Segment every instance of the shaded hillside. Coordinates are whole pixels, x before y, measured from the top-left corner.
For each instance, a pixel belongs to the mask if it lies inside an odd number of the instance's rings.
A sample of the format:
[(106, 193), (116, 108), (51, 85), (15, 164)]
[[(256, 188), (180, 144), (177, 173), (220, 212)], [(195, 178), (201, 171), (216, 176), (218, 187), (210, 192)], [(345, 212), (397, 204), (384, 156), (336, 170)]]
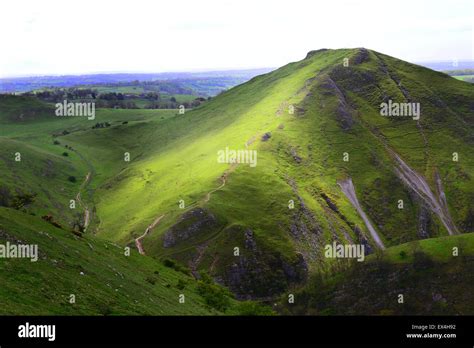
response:
[[(365, 265), (354, 263), (351, 268), (346, 264), (340, 264), (336, 274), (329, 276), (319, 274), (313, 277), (304, 289), (295, 289), (294, 293), (295, 299), (293, 304), (288, 304), (287, 298), (283, 298), (278, 307), (281, 314), (302, 315), (471, 315), (474, 311), (472, 296), (474, 289), (474, 239), (472, 233), (458, 237), (446, 237), (405, 244), (392, 250), (384, 257), (372, 257)], [(459, 256), (453, 256), (453, 247), (459, 248)]]
[[(5, 123), (14, 122), (20, 123), (41, 120), (51, 118), (54, 116), (54, 110), (53, 106), (48, 105), (34, 98), (20, 96), (6, 95), (0, 94), (0, 123), (5, 124)], [(0, 136), (5, 134), (0, 133)]]

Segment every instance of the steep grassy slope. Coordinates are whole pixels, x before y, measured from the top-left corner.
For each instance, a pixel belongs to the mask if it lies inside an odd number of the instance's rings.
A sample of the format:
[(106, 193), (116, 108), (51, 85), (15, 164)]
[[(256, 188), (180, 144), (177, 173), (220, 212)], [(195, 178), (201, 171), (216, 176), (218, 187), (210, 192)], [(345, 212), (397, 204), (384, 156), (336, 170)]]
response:
[[(150, 110), (130, 112), (126, 110), (100, 110), (94, 122), (83, 118), (58, 118), (54, 116), (54, 110), (41, 103), (43, 111), (26, 120), (2, 118), (0, 163), (2, 175), (0, 183), (1, 205), (9, 208), (0, 208), (0, 243), (39, 244), (40, 260), (34, 263), (21, 259), (1, 260), (0, 270), (3, 288), (0, 298), (3, 314), (66, 314), (74, 315), (95, 314), (99, 315), (122, 314), (166, 315), (271, 314), (270, 310), (255, 303), (237, 303), (225, 290), (206, 281), (197, 282), (185, 268), (173, 266), (172, 262), (166, 261), (167, 267), (157, 260), (139, 255), (133, 249), (130, 257), (124, 256), (124, 247), (87, 234), (82, 237), (72, 232), (73, 222), (83, 220), (83, 208), (77, 200), (77, 194), (81, 192), (83, 201), (91, 207), (92, 225), (97, 225), (97, 217), (92, 213), (94, 190), (122, 170), (124, 150), (146, 148), (147, 135), (152, 136), (158, 123), (177, 114), (174, 110)], [(5, 96), (2, 105), (2, 116), (28, 113), (30, 104), (36, 105), (36, 99)], [(109, 122), (111, 126), (104, 129), (91, 129), (96, 122)], [(39, 218), (46, 215), (52, 216), (52, 221), (63, 228), (57, 228)], [(178, 294), (185, 294), (185, 305), (178, 302)], [(76, 199), (76, 209), (69, 209), (70, 199)], [(76, 304), (69, 303), (71, 293), (76, 296)], [(15, 161), (16, 152), (21, 153), (21, 161)], [(77, 179), (74, 183), (67, 179), (74, 175)], [(89, 172), (90, 181), (82, 182)]]
[[(243, 230), (251, 221), (251, 228), (259, 245), (259, 252), (263, 259), (261, 266), (269, 269), (286, 267), (300, 280), (304, 280), (304, 271), (300, 271), (303, 260), (295, 252), (287, 228), (289, 216), (287, 207), (289, 199), (296, 199), (285, 178), (275, 173), (275, 159), (270, 152), (260, 151), (256, 168), (239, 165), (230, 175), (225, 187), (213, 193), (207, 203), (206, 198), (208, 192), (221, 185), (220, 177), (229, 169), (229, 165), (217, 163), (217, 151), (227, 148), (244, 149), (247, 142), (250, 150), (259, 146), (262, 133), (276, 129), (283, 119), (277, 114), (286, 112), (284, 104), (288, 98), (302, 99), (305, 94), (301, 89), (314, 73), (328, 64), (334, 64), (343, 58), (345, 51), (331, 53), (324, 59), (292, 64), (273, 73), (259, 77), (222, 95), (201, 108), (169, 120), (162, 125), (173, 131), (174, 139), (162, 139), (164, 144), (156, 145), (160, 138), (156, 136), (147, 158), (141, 159), (116, 179), (119, 183), (110, 189), (99, 193), (101, 200), (97, 206), (98, 215), (104, 219), (100, 232), (106, 237), (126, 242), (131, 231), (134, 236), (141, 235), (147, 226), (159, 215), (166, 214), (159, 226), (144, 241), (145, 250), (157, 255), (174, 255), (194, 268), (192, 259), (199, 257), (194, 247), (207, 242), (212, 238), (217, 238), (215, 245), (227, 233), (219, 234), (221, 229)], [(170, 248), (163, 248), (162, 233), (173, 224), (177, 217), (183, 213), (178, 204), (181, 199), (185, 201), (186, 207), (207, 206), (216, 222), (214, 228), (199, 232), (191, 246), (187, 241), (178, 243)], [(240, 243), (221, 251), (221, 263), (215, 263), (216, 270), (225, 269), (232, 260), (231, 248), (243, 245), (244, 234), (240, 234)], [(265, 283), (273, 282), (278, 290), (284, 289), (287, 280), (278, 273), (266, 272), (273, 280), (261, 278), (261, 287), (264, 292), (268, 287)], [(202, 259), (204, 268), (209, 269), (213, 261), (207, 253)], [(122, 211), (118, 217), (116, 211)]]
[[(143, 240), (144, 249), (150, 254), (175, 257), (196, 270), (207, 270), (243, 297), (264, 297), (283, 290), (290, 284), (304, 281), (308, 270), (326, 268), (331, 261), (323, 258), (322, 247), (333, 240), (363, 243), (369, 250), (377, 248), (366, 226), (337, 183), (351, 177), (360, 202), (384, 244), (388, 247), (412, 240), (449, 234), (440, 216), (414, 188), (407, 185), (400, 176), (395, 153), (424, 179), (438, 202), (444, 191), (447, 198), (447, 214), (458, 232), (473, 232), (472, 202), (474, 198), (472, 147), (473, 86), (421, 67), (416, 66), (364, 49), (311, 52), (306, 59), (257, 78), (224, 94), (207, 105), (164, 122), (142, 157), (124, 171), (100, 193), (101, 199), (96, 209), (104, 221), (98, 233), (123, 243), (140, 234), (159, 216), (165, 215), (158, 226)], [(401, 102), (420, 102), (422, 113), (419, 122), (409, 118), (380, 117), (380, 103), (390, 100)], [(255, 168), (245, 164), (233, 165), (217, 163), (217, 151), (227, 148), (258, 150), (258, 164)], [(234, 247), (239, 247), (244, 255), (234, 256)], [(184, 200), (186, 213), (178, 205), (179, 200)], [(288, 209), (290, 199), (295, 202), (295, 209)], [(459, 161), (453, 162), (453, 152), (458, 153)], [(349, 58), (349, 67), (343, 65), (343, 58)], [(399, 210), (399, 200), (403, 200), (404, 208)], [(162, 136), (165, 128), (171, 136)], [(440, 185), (434, 182), (438, 174)]]
[[(116, 314), (143, 315), (203, 315), (236, 314), (240, 312), (234, 299), (228, 298), (228, 305), (224, 309), (218, 310), (209, 305), (198, 290), (199, 284), (190, 276), (166, 267), (152, 258), (140, 255), (134, 251), (126, 257), (124, 248), (115, 244), (86, 236), (81, 238), (71, 233), (55, 227), (39, 219), (11, 209), (0, 208), (0, 244), (8, 242), (16, 244), (38, 244), (39, 258), (37, 262), (32, 262), (28, 259), (0, 259), (0, 278), (2, 285), (0, 292), (0, 314), (41, 315), (112, 315)], [(179, 302), (179, 294), (186, 296), (183, 304)], [(75, 295), (75, 303), (70, 303), (71, 295)]]
[[(388, 254), (398, 245), (415, 240), (474, 232), (474, 160), (471, 155), (474, 145), (474, 86), (442, 74), (367, 49), (313, 50), (302, 60), (251, 80), (182, 115), (174, 111), (99, 110), (96, 120), (34, 118), (29, 127), (9, 117), (0, 139), (9, 150), (7, 156), (2, 155), (5, 169), (16, 165), (10, 161), (17, 142), (25, 153), (32, 151), (26, 171), (15, 169), (7, 173), (4, 186), (17, 188), (21, 181), (31, 183), (30, 192), (46, 182), (28, 170), (38, 173), (49, 159), (57, 169), (47, 183), (51, 186), (50, 200), (45, 192), (25, 208), (25, 212), (41, 214), (49, 210), (61, 221), (71, 224), (73, 216), (55, 203), (66, 204), (74, 193), (81, 191), (92, 217), (88, 232), (115, 243), (133, 246), (139, 236), (145, 254), (159, 258), (173, 258), (184, 264), (197, 278), (206, 273), (227, 286), (241, 299), (255, 298), (270, 299), (305, 282), (312, 273), (332, 273), (338, 262), (324, 257), (323, 246), (334, 242), (363, 244), (369, 254), (385, 247)], [(380, 103), (389, 102), (418, 102), (421, 107), (421, 118), (380, 116)], [(227, 148), (237, 150), (255, 150), (258, 154), (256, 167), (245, 163), (219, 163), (217, 153)], [(109, 122), (112, 126), (101, 129), (91, 129), (94, 122)], [(78, 179), (76, 183), (64, 182), (66, 173), (73, 173)], [(60, 155), (65, 144), (73, 149), (67, 158)], [(9, 115), (19, 111), (6, 102)], [(89, 172), (90, 179), (81, 188), (81, 182)], [(123, 160), (130, 153), (130, 162)]]

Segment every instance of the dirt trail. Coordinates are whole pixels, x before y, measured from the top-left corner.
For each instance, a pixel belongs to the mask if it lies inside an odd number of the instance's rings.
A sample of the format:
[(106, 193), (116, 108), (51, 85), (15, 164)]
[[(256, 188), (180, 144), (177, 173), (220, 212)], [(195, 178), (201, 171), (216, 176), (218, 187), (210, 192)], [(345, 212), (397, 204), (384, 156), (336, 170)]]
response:
[[(142, 244), (142, 239), (146, 237), (156, 226), (166, 214), (162, 214), (164, 215), (159, 216), (152, 224), (147, 227), (143, 235), (135, 239), (135, 243), (138, 250), (140, 254), (144, 255), (145, 253)], [(221, 176), (222, 184), (218, 187), (208, 192), (205, 197), (204, 202), (207, 202), (206, 203), (210, 200), (211, 194), (215, 192), (225, 186), (227, 177), (230, 173), (231, 171), (235, 169), (236, 165), (232, 165), (230, 169), (227, 171)]]
[(373, 239), (379, 248), (383, 250), (385, 247), (382, 241), (377, 232), (370, 221), (360, 205), (357, 198), (353, 184), (351, 178), (347, 178), (349, 179), (337, 182), (343, 192), (352, 204), (356, 209), (360, 216), (363, 220), (371, 235)]
[(401, 180), (413, 190), (428, 206), (440, 219), (450, 235), (460, 234), (450, 216), (446, 199), (439, 174), (436, 171), (436, 182), (438, 193), (438, 197), (433, 193), (425, 179), (408, 166), (396, 153), (392, 152), (392, 154), (398, 165), (398, 167), (396, 171)]
[(147, 227), (143, 235), (135, 239), (135, 243), (138, 250), (140, 254), (144, 255), (145, 253), (141, 242), (143, 238), (147, 236), (158, 224), (165, 215), (164, 213), (163, 215), (159, 216), (154, 222)]
[(84, 203), (81, 198), (81, 192), (88, 184), (90, 180), (91, 176), (91, 172), (88, 172), (85, 179), (81, 185), (79, 191), (76, 196), (76, 200), (79, 204), (80, 206), (84, 208), (84, 215), (83, 224), (84, 228), (83, 232), (86, 232), (88, 226), (90, 222), (90, 214), (88, 206), (84, 204)]
[(222, 184), (218, 187), (208, 192), (205, 197), (204, 202), (206, 202), (206, 203), (210, 200), (211, 194), (219, 190), (225, 186), (226, 185), (227, 177), (237, 168), (238, 164), (239, 163), (235, 163), (231, 165), (228, 170), (225, 171), (221, 177)]
[(226, 178), (224, 175), (222, 178), (222, 184), (218, 187), (208, 192), (205, 197), (204, 202), (208, 202), (210, 199), (211, 194), (215, 192), (225, 186), (226, 182)]

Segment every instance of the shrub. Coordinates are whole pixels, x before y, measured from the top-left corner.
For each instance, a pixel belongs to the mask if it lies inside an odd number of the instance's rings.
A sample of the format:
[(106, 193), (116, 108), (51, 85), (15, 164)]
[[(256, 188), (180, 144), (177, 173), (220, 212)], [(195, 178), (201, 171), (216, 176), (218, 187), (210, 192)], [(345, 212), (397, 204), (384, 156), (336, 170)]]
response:
[(153, 277), (150, 276), (145, 279), (148, 283), (149, 283), (153, 285), (155, 285), (156, 281), (157, 280)]
[(75, 176), (69, 176), (68, 179), (70, 182), (75, 183), (77, 181)]
[(186, 287), (186, 282), (181, 279), (179, 279), (176, 286), (177, 289), (182, 290)]
[(174, 268), (175, 266), (175, 262), (173, 260), (169, 259), (165, 259), (163, 260), (163, 264), (165, 267)]
[(433, 267), (434, 263), (430, 256), (425, 253), (421, 251), (415, 251), (413, 255), (414, 257), (413, 264), (413, 268), (417, 270), (428, 269)]
[(175, 270), (184, 274), (189, 275), (191, 274), (190, 269), (179, 264), (173, 260), (171, 259), (165, 259), (162, 261), (165, 267), (173, 268)]
[(11, 201), (13, 197), (8, 187), (4, 186), (0, 186), (0, 206), (4, 206), (6, 207), (10, 206), (10, 201)]
[(253, 301), (245, 301), (238, 304), (237, 309), (239, 315), (248, 316), (266, 316), (275, 315), (275, 313), (269, 306), (263, 305)]
[(36, 193), (28, 194), (30, 193), (21, 193), (13, 197), (13, 198), (10, 204), (11, 207), (18, 210), (33, 203), (34, 200), (37, 195)]
[(206, 274), (203, 274), (201, 280), (199, 280), (197, 286), (197, 290), (200, 295), (205, 301), (208, 306), (217, 310), (224, 312), (231, 304), (230, 300), (233, 296), (228, 289), (221, 286), (217, 284), (213, 283), (212, 278)]

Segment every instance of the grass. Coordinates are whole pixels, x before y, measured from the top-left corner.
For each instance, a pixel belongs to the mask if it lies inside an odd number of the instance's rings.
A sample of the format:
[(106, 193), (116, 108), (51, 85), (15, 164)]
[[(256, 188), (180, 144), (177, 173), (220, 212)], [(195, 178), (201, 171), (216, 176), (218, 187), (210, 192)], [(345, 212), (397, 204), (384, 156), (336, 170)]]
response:
[[(287, 298), (283, 297), (278, 308), (279, 313), (297, 315), (470, 315), (473, 310), (472, 293), (473, 289), (473, 266), (472, 256), (474, 249), (474, 233), (458, 236), (442, 237), (412, 242), (390, 248), (378, 255), (369, 256), (362, 264), (356, 262), (348, 263), (342, 260), (336, 265), (334, 274), (315, 274), (305, 287), (291, 290), (295, 297), (295, 304), (287, 304)], [(459, 248), (459, 255), (454, 257), (451, 249), (455, 246)], [(403, 295), (403, 303), (398, 303), (399, 295)]]
[[(130, 256), (125, 256), (125, 248), (110, 242), (87, 236), (80, 238), (71, 233), (55, 227), (35, 217), (10, 209), (0, 208), (0, 227), (2, 243), (13, 238), (27, 244), (37, 244), (40, 256), (38, 262), (32, 262), (28, 259), (1, 259), (0, 276), (2, 286), (0, 299), (2, 315), (87, 315), (212, 315), (221, 314), (225, 312), (215, 310), (206, 305), (205, 300), (198, 292), (198, 284), (193, 278), (167, 267), (150, 257), (143, 256), (132, 250)], [(229, 296), (228, 312), (232, 314), (236, 302)], [(177, 298), (181, 294), (185, 294), (185, 304), (180, 304)], [(69, 300), (72, 293), (77, 301), (72, 305)]]
[(384, 259), (394, 263), (408, 263), (413, 262), (415, 252), (422, 252), (430, 256), (434, 260), (440, 262), (447, 262), (459, 257), (469, 256), (474, 254), (474, 234), (470, 233), (456, 236), (448, 236), (437, 238), (427, 239), (398, 245), (388, 249), (383, 255)]
[(461, 75), (455, 76), (457, 75), (451, 76), (459, 80), (466, 81), (466, 80), (470, 80), (474, 79), (474, 75), (470, 74), (472, 75)]
[[(7, 151), (2, 151), (0, 165), (7, 172), (1, 182), (15, 191), (24, 183), (29, 191), (38, 193), (34, 203), (24, 208), (26, 213), (39, 214), (51, 213), (60, 221), (69, 226), (78, 214), (63, 208), (79, 190), (87, 173), (92, 172), (92, 180), (82, 191), (83, 200), (92, 208), (92, 223), (88, 230), (98, 238), (123, 246), (132, 244), (158, 216), (165, 215), (159, 224), (143, 241), (145, 252), (158, 258), (173, 258), (199, 272), (208, 272), (244, 297), (245, 293), (267, 298), (305, 280), (298, 274), (302, 269), (301, 254), (311, 273), (322, 271), (330, 273), (334, 263), (322, 256), (322, 246), (335, 240), (358, 243), (363, 241), (357, 230), (373, 245), (364, 223), (338, 186), (337, 181), (349, 177), (353, 180), (359, 201), (387, 246), (399, 254), (405, 244), (419, 239), (419, 223), (424, 204), (395, 176), (393, 161), (387, 149), (393, 149), (411, 166), (427, 179), (434, 191), (434, 172), (440, 172), (453, 220), (462, 232), (473, 232), (474, 219), (471, 207), (474, 197), (472, 145), (472, 111), (469, 104), (474, 96), (474, 87), (445, 75), (374, 52), (356, 49), (321, 51), (236, 87), (182, 115), (175, 110), (98, 110), (94, 121), (77, 118), (57, 118), (43, 104), (34, 104), (36, 112), (27, 115), (28, 122), (16, 118), (23, 108), (29, 110), (30, 100), (6, 98), (1, 109), (2, 132), (0, 141)], [(217, 220), (213, 228), (197, 228), (194, 236), (180, 240), (173, 247), (164, 247), (163, 239), (167, 231), (181, 221), (183, 214), (200, 207)], [(405, 102), (405, 93), (422, 104), (422, 115), (419, 124), (410, 119), (385, 118), (380, 116), (379, 105), (384, 98)], [(217, 152), (226, 148), (258, 151), (258, 165), (254, 168), (242, 163), (235, 167), (217, 162)], [(430, 238), (447, 236), (447, 232), (435, 215), (428, 213), (428, 233)], [(228, 271), (238, 263), (245, 288), (235, 289)], [(22, 164), (12, 162), (12, 155), (18, 151), (24, 153)], [(55, 169), (46, 181), (44, 165), (51, 162)], [(91, 129), (96, 122), (110, 122), (110, 128)], [(226, 184), (206, 199), (207, 194), (223, 184), (221, 178), (228, 171)], [(243, 252), (238, 260), (232, 253), (237, 246)], [(67, 157), (61, 155), (66, 145), (73, 148)], [(182, 230), (193, 226), (194, 221), (184, 221)], [(76, 184), (66, 181), (70, 174), (78, 178)], [(403, 211), (396, 207), (400, 198), (405, 202)], [(452, 152), (459, 153), (459, 162), (452, 161)], [(348, 68), (341, 66), (345, 57), (351, 61)], [(264, 141), (261, 135), (270, 132), (272, 137)], [(295, 202), (295, 209), (288, 208), (290, 199)], [(349, 162), (343, 160), (344, 152), (349, 154)], [(290, 113), (290, 105), (296, 107), (296, 113)], [(126, 152), (130, 154), (130, 162), (124, 160)], [(183, 210), (179, 205), (181, 199), (186, 204)]]

